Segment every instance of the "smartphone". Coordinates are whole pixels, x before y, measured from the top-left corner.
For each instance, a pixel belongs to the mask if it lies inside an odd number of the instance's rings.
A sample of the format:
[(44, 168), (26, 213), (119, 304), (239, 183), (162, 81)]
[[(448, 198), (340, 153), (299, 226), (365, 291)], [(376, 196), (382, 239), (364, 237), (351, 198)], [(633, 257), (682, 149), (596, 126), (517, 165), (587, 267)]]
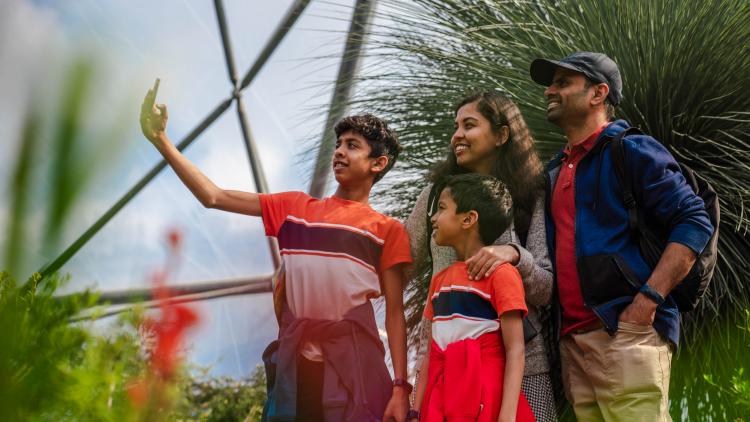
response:
[(159, 88), (160, 80), (159, 78), (156, 78), (152, 90), (152, 98), (151, 107), (153, 108)]

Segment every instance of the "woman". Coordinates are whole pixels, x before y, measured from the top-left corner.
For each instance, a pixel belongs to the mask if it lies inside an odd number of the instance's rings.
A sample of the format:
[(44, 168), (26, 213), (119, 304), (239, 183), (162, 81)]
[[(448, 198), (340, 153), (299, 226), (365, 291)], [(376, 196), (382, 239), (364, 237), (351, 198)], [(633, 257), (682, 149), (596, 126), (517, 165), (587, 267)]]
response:
[[(509, 262), (515, 265), (522, 277), (529, 314), (527, 320), (533, 328), (528, 327), (525, 357), (525, 368), (522, 388), (538, 421), (556, 421), (555, 402), (549, 374), (549, 365), (543, 337), (533, 333), (542, 331), (540, 320), (540, 308), (549, 304), (552, 290), (552, 271), (547, 249), (544, 222), (544, 206), (542, 165), (534, 148), (533, 140), (517, 106), (499, 92), (487, 91), (474, 94), (462, 100), (456, 110), (455, 127), (447, 158), (435, 166), (429, 177), (430, 183), (421, 193), (406, 223), (415, 259), (418, 283), (429, 283), (430, 275), (438, 273), (456, 260), (455, 252), (451, 248), (437, 246), (432, 238), (428, 219), (433, 207), (429, 202), (435, 198), (433, 185), (439, 185), (445, 176), (471, 172), (493, 175), (509, 186), (514, 206), (514, 221), (510, 228), (496, 240), (495, 244), (487, 247), (466, 262), (470, 278), (479, 279), (489, 274), (500, 264)], [(430, 322), (423, 319), (418, 352), (418, 365), (427, 354), (430, 343)], [(412, 289), (423, 293), (426, 289), (421, 285)], [(424, 306), (424, 294), (418, 296)]]

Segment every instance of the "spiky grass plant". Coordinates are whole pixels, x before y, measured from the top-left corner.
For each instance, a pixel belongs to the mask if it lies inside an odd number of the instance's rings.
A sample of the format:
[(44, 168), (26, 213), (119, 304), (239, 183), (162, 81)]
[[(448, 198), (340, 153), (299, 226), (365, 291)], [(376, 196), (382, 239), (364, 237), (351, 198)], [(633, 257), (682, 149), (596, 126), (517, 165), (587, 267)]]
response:
[[(452, 131), (454, 105), (465, 93), (477, 89), (495, 89), (505, 91), (521, 108), (534, 136), (542, 159), (548, 159), (565, 141), (559, 131), (545, 120), (543, 88), (530, 80), (528, 68), (536, 57), (559, 58), (577, 50), (604, 51), (618, 63), (624, 80), (624, 99), (616, 114), (660, 140), (678, 159), (689, 165), (712, 184), (719, 194), (722, 213), (719, 262), (710, 290), (698, 310), (685, 315), (684, 355), (713, 342), (717, 317), (748, 307), (750, 296), (745, 280), (750, 268), (750, 247), (748, 209), (750, 205), (750, 42), (750, 2), (739, 0), (674, 1), (668, 0), (580, 0), (570, 1), (416, 0), (409, 2), (385, 1), (370, 40), (370, 64), (360, 77), (359, 95), (351, 104), (354, 109), (365, 109), (384, 117), (397, 128), (404, 150), (397, 175), (389, 175), (378, 188), (381, 202), (395, 215), (406, 216), (424, 182), (425, 170), (444, 157)], [(416, 323), (427, 291), (423, 281), (412, 285), (409, 305), (410, 324)], [(679, 368), (693, 368), (697, 377), (711, 368), (697, 359)]]

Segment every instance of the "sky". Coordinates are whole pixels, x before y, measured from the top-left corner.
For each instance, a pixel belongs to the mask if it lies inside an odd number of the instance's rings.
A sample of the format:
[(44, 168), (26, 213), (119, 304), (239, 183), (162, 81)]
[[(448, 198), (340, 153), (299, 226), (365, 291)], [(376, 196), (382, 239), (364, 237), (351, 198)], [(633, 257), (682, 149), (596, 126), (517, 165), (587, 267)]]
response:
[[(32, 199), (30, 241), (25, 250), (29, 258), (23, 269), (30, 272), (52, 259), (88, 227), (161, 158), (140, 133), (138, 115), (141, 98), (157, 76), (162, 80), (157, 101), (169, 105), (168, 134), (176, 143), (231, 92), (212, 0), (168, 0), (156, 2), (141, 0), (91, 0), (59, 1), (4, 0), (0, 5), (0, 154), (9, 165), (17, 153), (22, 116), (29, 107), (38, 106), (47, 117), (59, 111), (55, 109), (71, 60), (82, 55), (95, 58), (95, 80), (85, 116), (86, 145), (106, 151), (98, 158), (93, 179), (87, 185), (64, 229), (61, 244), (52, 251), (37, 248), (50, 180), (41, 174), (35, 182), (40, 192)], [(171, 284), (263, 275), (273, 270), (260, 219), (204, 209), (168, 168), (137, 196), (61, 269), (72, 277), (66, 292), (89, 287), (105, 290), (148, 286), (149, 275), (164, 265), (167, 248), (165, 238), (170, 228), (181, 231), (185, 237), (178, 266), (170, 275)], [(311, 167), (309, 145), (321, 132), (351, 15), (352, 0), (313, 1), (244, 94), (248, 117), (271, 192), (308, 189)], [(260, 361), (261, 351), (277, 332), (269, 293), (212, 300), (195, 304), (203, 321), (189, 338), (190, 361), (211, 366), (213, 375), (247, 376)], [(235, 109), (231, 108), (186, 150), (186, 156), (222, 188), (255, 191)], [(224, 0), (238, 72), (244, 75), (292, 2), (288, 0), (264, 1)], [(5, 227), (8, 218), (9, 182), (13, 165), (0, 167), (0, 227)], [(42, 169), (51, 154), (43, 146), (35, 162)], [(123, 136), (111, 136), (116, 125), (124, 128)], [(0, 235), (0, 252), (7, 241), (4, 229)]]

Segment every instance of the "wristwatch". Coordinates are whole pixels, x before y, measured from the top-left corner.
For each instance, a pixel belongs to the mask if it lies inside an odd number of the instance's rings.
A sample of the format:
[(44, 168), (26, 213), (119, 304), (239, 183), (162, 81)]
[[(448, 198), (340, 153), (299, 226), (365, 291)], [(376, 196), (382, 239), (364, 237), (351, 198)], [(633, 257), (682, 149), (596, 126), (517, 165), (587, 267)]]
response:
[(411, 394), (413, 387), (409, 382), (401, 378), (397, 378), (393, 380), (393, 386), (405, 388), (407, 390), (407, 394)]
[(406, 418), (407, 422), (415, 419), (419, 421), (420, 413), (419, 411), (414, 409), (410, 409), (407, 414)]
[(643, 294), (659, 306), (661, 306), (665, 302), (665, 298), (654, 289), (645, 282), (638, 291)]

